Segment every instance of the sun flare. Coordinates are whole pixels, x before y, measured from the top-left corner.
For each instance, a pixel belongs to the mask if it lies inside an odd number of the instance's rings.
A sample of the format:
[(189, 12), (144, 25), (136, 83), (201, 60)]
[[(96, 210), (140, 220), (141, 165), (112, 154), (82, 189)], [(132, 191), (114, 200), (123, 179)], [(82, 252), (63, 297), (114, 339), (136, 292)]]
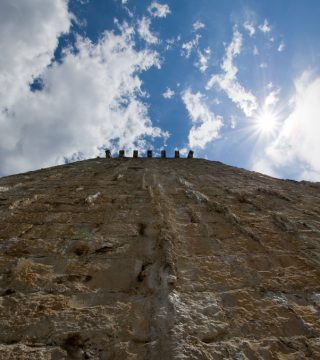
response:
[(265, 134), (269, 134), (273, 133), (276, 128), (277, 124), (277, 118), (275, 114), (268, 111), (263, 111), (256, 119), (256, 125), (258, 132)]

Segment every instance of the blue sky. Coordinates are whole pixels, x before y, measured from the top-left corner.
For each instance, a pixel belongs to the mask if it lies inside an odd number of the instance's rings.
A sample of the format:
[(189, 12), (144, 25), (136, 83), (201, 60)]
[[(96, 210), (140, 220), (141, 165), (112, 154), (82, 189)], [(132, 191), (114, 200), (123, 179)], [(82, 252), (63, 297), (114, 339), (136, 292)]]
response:
[(320, 181), (320, 41), (320, 2), (316, 0), (249, 1), (177, 0), (171, 1), (103, 0), (3, 0), (0, 4), (0, 45), (2, 52), (0, 63), (0, 176), (97, 156), (103, 156), (103, 148), (110, 148), (115, 152), (124, 147), (129, 153), (136, 148), (142, 153), (152, 147), (156, 154), (165, 147), (169, 155), (179, 148), (184, 155), (192, 148), (198, 157), (206, 158), (284, 178)]

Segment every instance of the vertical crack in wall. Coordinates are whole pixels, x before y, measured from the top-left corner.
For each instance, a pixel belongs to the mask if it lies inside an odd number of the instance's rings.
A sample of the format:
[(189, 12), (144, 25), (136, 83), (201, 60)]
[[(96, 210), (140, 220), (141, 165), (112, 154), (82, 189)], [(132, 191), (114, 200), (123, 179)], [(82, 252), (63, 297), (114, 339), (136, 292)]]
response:
[(143, 186), (148, 189), (152, 202), (153, 206), (156, 211), (158, 234), (155, 240), (155, 266), (153, 267), (154, 275), (156, 279), (153, 298), (153, 310), (151, 324), (151, 330), (157, 340), (156, 345), (151, 348), (150, 353), (150, 359), (174, 359), (175, 350), (180, 342), (175, 331), (174, 327), (176, 319), (176, 311), (174, 301), (174, 288), (177, 280), (176, 273), (176, 263), (175, 244), (178, 235), (175, 229), (175, 219), (174, 208), (165, 193), (164, 186), (171, 188), (174, 184), (167, 182), (163, 184), (164, 175), (160, 173), (156, 166), (152, 166), (150, 162), (151, 167), (147, 168), (143, 178)]

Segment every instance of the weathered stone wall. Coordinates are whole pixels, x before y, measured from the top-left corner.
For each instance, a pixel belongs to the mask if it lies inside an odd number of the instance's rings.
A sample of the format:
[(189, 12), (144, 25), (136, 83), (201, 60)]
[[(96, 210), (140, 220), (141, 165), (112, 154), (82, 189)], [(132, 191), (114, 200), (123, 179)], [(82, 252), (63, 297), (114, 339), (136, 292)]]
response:
[(279, 180), (214, 162), (196, 159), (95, 159), (8, 177), (0, 179), (0, 359), (240, 359), (320, 359), (320, 185)]

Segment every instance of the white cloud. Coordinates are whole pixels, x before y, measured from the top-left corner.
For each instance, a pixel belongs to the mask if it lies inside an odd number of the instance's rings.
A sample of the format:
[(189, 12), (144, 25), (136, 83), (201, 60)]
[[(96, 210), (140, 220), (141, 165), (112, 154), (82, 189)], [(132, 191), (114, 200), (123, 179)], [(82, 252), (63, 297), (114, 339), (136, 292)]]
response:
[(69, 31), (72, 15), (68, 12), (67, 1), (63, 0), (52, 1), (34, 0), (1, 0), (0, 5), (0, 47), (1, 51), (0, 60), (0, 107), (10, 107), (17, 97), (29, 89), (28, 83), (40, 74), (43, 68), (50, 64), (55, 49), (58, 43), (58, 38), (61, 34)]
[(193, 27), (194, 31), (201, 30), (199, 29), (205, 28), (205, 24), (200, 21), (195, 21), (197, 22), (193, 23)]
[(178, 43), (179, 43), (181, 39), (181, 35), (176, 36), (178, 37), (173, 37), (165, 40), (166, 45), (165, 46), (165, 50), (169, 50), (175, 46), (179, 46)]
[(166, 45), (165, 49), (168, 50), (172, 48), (175, 43), (175, 39), (174, 37), (172, 38), (166, 39), (165, 41)]
[(266, 97), (264, 102), (264, 106), (267, 107), (273, 106), (277, 104), (279, 100), (279, 97), (280, 89), (275, 89), (277, 90), (272, 90)]
[(188, 136), (189, 142), (189, 146), (192, 148), (203, 148), (210, 142), (214, 140), (219, 137), (219, 131), (222, 126), (222, 117), (214, 115), (205, 103), (204, 95), (199, 92), (193, 94), (188, 88), (182, 95), (182, 99), (185, 105), (193, 124)]
[(319, 96), (320, 90), (320, 77), (314, 77), (311, 72), (304, 72), (301, 77), (296, 80), (295, 85), (296, 92), (293, 101), (293, 110), (289, 116), (285, 119), (277, 137), (266, 149), (264, 153), (259, 159), (255, 159), (254, 169), (259, 171), (278, 176), (283, 176), (284, 171), (288, 171), (295, 175), (297, 179), (320, 181), (320, 144), (319, 140), (320, 126), (319, 118), (320, 108)]
[(199, 49), (197, 52), (198, 60), (195, 64), (196, 67), (203, 73), (207, 70), (208, 66), (208, 62), (210, 58), (211, 54), (211, 50), (208, 48), (206, 48), (203, 54)]
[(271, 31), (271, 28), (267, 20), (268, 19), (265, 19), (263, 24), (259, 25), (259, 28), (262, 32), (267, 33)]
[(148, 8), (148, 12), (154, 17), (160, 17), (160, 18), (164, 17), (164, 18), (169, 14), (171, 13), (169, 6), (166, 4), (161, 4), (154, 0)]
[(252, 23), (248, 21), (247, 21), (243, 24), (244, 28), (248, 31), (250, 37), (252, 37), (255, 33), (256, 31), (254, 26), (253, 23)]
[(142, 39), (143, 39), (148, 43), (154, 44), (158, 43), (159, 40), (158, 39), (155, 35), (151, 33), (150, 28), (151, 21), (149, 18), (145, 17), (142, 18), (142, 19), (138, 21), (138, 32)]
[[(190, 150), (187, 148), (183, 148), (179, 150), (181, 156), (186, 156)], [(174, 149), (177, 150), (179, 149)]]
[(188, 42), (182, 44), (182, 46), (181, 55), (186, 56), (184, 57), (189, 58), (191, 54), (192, 50), (198, 46), (201, 35), (197, 34), (195, 38)]
[[(121, 3), (123, 8), (127, 13), (129, 16), (129, 17), (133, 18), (134, 16), (133, 12), (131, 11), (127, 5), (128, 4), (128, 0), (121, 0)], [(88, 2), (91, 0), (87, 0)]]
[(282, 52), (284, 50), (285, 46), (284, 42), (281, 42), (279, 45), (277, 50), (280, 52)]
[(274, 86), (272, 82), (269, 82), (266, 86), (267, 89), (272, 89)]
[(254, 56), (259, 55), (259, 51), (256, 45), (254, 45), (253, 50), (253, 55), (256, 55)]
[(241, 33), (235, 29), (231, 43), (227, 46), (226, 51), (223, 62), (221, 65), (221, 69), (223, 70), (223, 74), (218, 75), (216, 74), (211, 77), (206, 86), (206, 89), (211, 89), (214, 85), (218, 85), (221, 89), (225, 91), (228, 97), (244, 112), (246, 116), (252, 116), (257, 108), (257, 102), (255, 96), (251, 92), (246, 90), (239, 82), (237, 76), (238, 69), (233, 62), (235, 57), (240, 54), (241, 50), (242, 42), (242, 37)]
[[(147, 50), (136, 50), (133, 35), (134, 29), (125, 24), (119, 27), (121, 33), (105, 32), (97, 44), (93, 44), (87, 38), (77, 37), (76, 52), (66, 51), (61, 63), (54, 62), (51, 67), (47, 67), (57, 43), (57, 38), (62, 31), (67, 31), (70, 23), (70, 17), (63, 1), (16, 1), (18, 6), (11, 6), (14, 0), (2, 1), (0, 14), (3, 18), (0, 25), (5, 31), (0, 31), (3, 53), (0, 70), (1, 90), (5, 84), (7, 96), (0, 96), (0, 174), (8, 174), (63, 163), (65, 158), (92, 157), (99, 155), (99, 147), (110, 146), (115, 140), (115, 145), (131, 149), (137, 145), (142, 147), (146, 139), (159, 136), (166, 137), (168, 134), (153, 126), (148, 116), (148, 108), (140, 98), (144, 94), (141, 88), (142, 84), (139, 74), (153, 66), (160, 67), (159, 54), (153, 51)], [(41, 91), (31, 92), (28, 87), (31, 78), (40, 74), (45, 87)], [(20, 6), (23, 6), (24, 12), (27, 16), (20, 17)], [(5, 62), (11, 60), (12, 67)], [(15, 45), (21, 43), (21, 48)]]
[(168, 86), (163, 94), (162, 94), (164, 98), (169, 99), (171, 99), (175, 94), (175, 93), (172, 89), (171, 90)]
[(268, 67), (268, 64), (266, 63), (260, 63), (259, 66), (259, 68), (264, 69)]

